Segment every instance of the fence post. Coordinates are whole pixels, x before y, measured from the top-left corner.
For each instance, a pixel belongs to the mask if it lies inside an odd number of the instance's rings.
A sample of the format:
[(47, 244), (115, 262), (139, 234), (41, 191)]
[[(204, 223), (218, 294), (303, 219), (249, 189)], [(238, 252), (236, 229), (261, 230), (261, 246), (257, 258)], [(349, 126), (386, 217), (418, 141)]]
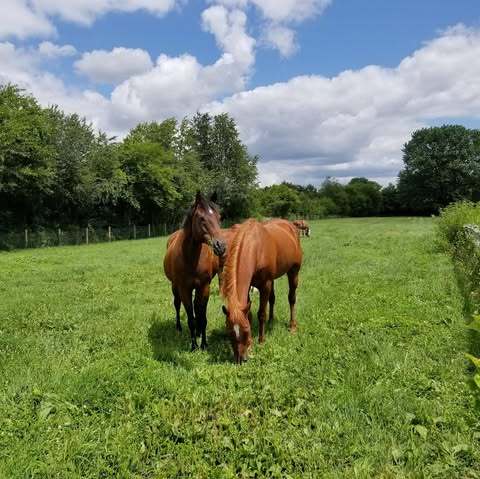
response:
[(151, 235), (151, 227), (149, 223), (148, 225), (148, 236), (150, 239)]
[(28, 229), (26, 228), (24, 233), (25, 243), (25, 248), (28, 248)]
[(111, 241), (111, 226), (108, 226), (108, 239), (110, 243)]
[(134, 223), (133, 228), (133, 238), (135, 241), (136, 237), (136, 226)]
[(86, 227), (86, 243), (88, 246), (89, 242), (89, 234), (88, 227)]
[(61, 230), (59, 227), (57, 232), (58, 234), (58, 244), (60, 247), (61, 243)]

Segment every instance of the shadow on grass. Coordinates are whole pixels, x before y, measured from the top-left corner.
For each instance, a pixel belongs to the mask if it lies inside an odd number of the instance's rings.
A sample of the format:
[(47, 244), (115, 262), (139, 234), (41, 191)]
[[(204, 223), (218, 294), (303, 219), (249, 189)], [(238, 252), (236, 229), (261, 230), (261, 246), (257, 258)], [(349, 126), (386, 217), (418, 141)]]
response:
[(194, 358), (190, 354), (190, 346), (189, 333), (184, 331), (180, 333), (175, 329), (175, 320), (162, 320), (154, 313), (151, 319), (151, 324), (148, 330), (148, 337), (152, 350), (153, 357), (155, 360), (172, 364), (188, 369), (192, 369), (194, 365)]
[(194, 369), (197, 353), (204, 354), (208, 354), (208, 362), (212, 364), (218, 364), (232, 362), (232, 353), (229, 340), (224, 328), (218, 328), (210, 330), (207, 329), (207, 340), (208, 346), (206, 352), (191, 352), (190, 330), (184, 324), (182, 333), (176, 331), (174, 320), (163, 320), (159, 318), (157, 314), (153, 314), (151, 320), (151, 324), (148, 330), (148, 337), (152, 350), (153, 358), (158, 361), (172, 364), (187, 369)]

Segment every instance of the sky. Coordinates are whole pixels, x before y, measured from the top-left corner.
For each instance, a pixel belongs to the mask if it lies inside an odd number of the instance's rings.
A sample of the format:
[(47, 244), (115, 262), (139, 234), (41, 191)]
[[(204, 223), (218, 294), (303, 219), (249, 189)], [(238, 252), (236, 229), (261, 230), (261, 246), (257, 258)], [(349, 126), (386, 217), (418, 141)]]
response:
[(98, 129), (120, 138), (141, 121), (159, 121), (173, 116), (179, 119), (199, 111), (215, 114), (225, 112), (234, 117), (249, 151), (259, 157), (259, 177), (263, 186), (283, 181), (319, 185), (328, 176), (343, 182), (362, 175), (384, 184), (395, 181), (402, 164), (402, 146), (417, 128), (454, 123), (480, 129), (480, 0), (81, 0), (0, 0), (0, 84), (17, 83), (45, 105), (57, 104), (67, 112), (83, 115)]

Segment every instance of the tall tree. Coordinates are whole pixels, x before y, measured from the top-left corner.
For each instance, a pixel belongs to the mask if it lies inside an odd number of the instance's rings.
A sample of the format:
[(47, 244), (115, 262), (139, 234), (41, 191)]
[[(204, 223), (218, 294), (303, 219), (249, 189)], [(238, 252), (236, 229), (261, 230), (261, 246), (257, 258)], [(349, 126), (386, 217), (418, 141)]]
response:
[(378, 215), (382, 209), (382, 200), (381, 187), (378, 183), (371, 181), (366, 178), (353, 178), (345, 188), (347, 194), (349, 199), (349, 208), (351, 216), (371, 216)]
[(54, 155), (52, 144), (52, 127), (45, 113), (34, 98), (26, 94), (17, 87), (10, 85), (0, 87), (0, 198), (3, 210), (12, 212), (9, 218), (4, 219), (12, 222), (30, 224), (42, 213), (44, 196), (51, 192), (55, 174)]
[(480, 200), (480, 131), (454, 125), (421, 129), (414, 132), (410, 141), (404, 145), (403, 153), (404, 169), (400, 172), (399, 192), (408, 208), (413, 212), (425, 214), (436, 213), (441, 208), (454, 201), (462, 199)]

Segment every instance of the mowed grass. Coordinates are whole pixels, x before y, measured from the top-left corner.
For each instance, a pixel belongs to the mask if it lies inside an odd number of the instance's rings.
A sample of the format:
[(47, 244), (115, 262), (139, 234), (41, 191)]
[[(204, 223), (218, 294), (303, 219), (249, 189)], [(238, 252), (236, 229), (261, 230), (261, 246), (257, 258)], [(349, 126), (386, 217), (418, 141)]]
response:
[(209, 351), (191, 353), (185, 314), (183, 335), (176, 334), (170, 289), (162, 270), (165, 239), (24, 251), (0, 254), (0, 478), (81, 478), (114, 477), (136, 478), (321, 477), (332, 478), (409, 477), (480, 478), (480, 426), (475, 391), (469, 386), (471, 373), (463, 353), (472, 349), (463, 314), (463, 301), (450, 259), (434, 250), (432, 219), (390, 219), (326, 220), (312, 223), (312, 239), (303, 239), (304, 260), (298, 293), (298, 333), (292, 336), (287, 330), (288, 310), (286, 278), (276, 281), (276, 320), (264, 346), (254, 345), (254, 357), (243, 367), (232, 364), (216, 278), (208, 310)]

